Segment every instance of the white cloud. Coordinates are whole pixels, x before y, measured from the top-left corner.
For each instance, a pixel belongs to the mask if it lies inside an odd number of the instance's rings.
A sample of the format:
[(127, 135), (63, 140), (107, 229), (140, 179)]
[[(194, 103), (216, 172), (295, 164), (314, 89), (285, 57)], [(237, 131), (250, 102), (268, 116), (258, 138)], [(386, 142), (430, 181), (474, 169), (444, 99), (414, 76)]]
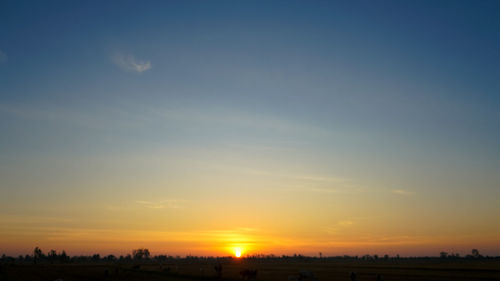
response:
[(415, 195), (415, 192), (410, 191), (401, 189), (397, 189), (390, 191), (394, 194), (404, 196), (408, 196)]
[(132, 54), (127, 54), (127, 55), (119, 53), (116, 54), (112, 56), (112, 60), (117, 66), (126, 71), (135, 72), (141, 73), (147, 70), (151, 69), (152, 66), (150, 61), (144, 61), (136, 59)]
[(1, 49), (0, 51), (0, 63), (5, 61), (7, 60), (7, 56)]

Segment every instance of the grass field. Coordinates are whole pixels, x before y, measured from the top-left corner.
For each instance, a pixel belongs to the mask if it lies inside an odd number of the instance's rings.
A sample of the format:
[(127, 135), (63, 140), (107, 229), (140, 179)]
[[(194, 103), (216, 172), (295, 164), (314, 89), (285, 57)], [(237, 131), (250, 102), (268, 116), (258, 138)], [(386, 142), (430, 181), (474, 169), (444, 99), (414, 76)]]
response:
[[(358, 280), (376, 280), (379, 273), (383, 280), (472, 280), (500, 280), (500, 261), (496, 260), (415, 261), (411, 260), (371, 261), (336, 261), (326, 260), (302, 261), (233, 259), (222, 262), (223, 269), (220, 281), (243, 280), (239, 273), (243, 269), (258, 269), (257, 280), (268, 281), (288, 281), (288, 276), (296, 274), (301, 270), (313, 272), (317, 280), (350, 280), (350, 272), (356, 272)], [(184, 261), (177, 263), (170, 263), (161, 265), (157, 263), (141, 264), (138, 269), (136, 264), (54, 264), (26, 265), (18, 264), (2, 265), (0, 269), (0, 281), (17, 281), (42, 280), (53, 281), (59, 279), (66, 281), (101, 280), (133, 280), (150, 281), (163, 280), (178, 281), (201, 280), (217, 280), (213, 262), (201, 261)]]

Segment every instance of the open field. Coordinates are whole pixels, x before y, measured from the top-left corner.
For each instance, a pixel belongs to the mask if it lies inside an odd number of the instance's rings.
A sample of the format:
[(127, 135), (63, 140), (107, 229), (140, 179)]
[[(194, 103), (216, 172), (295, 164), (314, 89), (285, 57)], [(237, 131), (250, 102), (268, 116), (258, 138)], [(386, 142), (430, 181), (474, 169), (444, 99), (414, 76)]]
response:
[[(367, 261), (337, 261), (325, 260), (301, 261), (232, 259), (223, 261), (222, 281), (241, 280), (240, 271), (246, 269), (254, 269), (258, 270), (257, 280), (268, 281), (288, 281), (288, 276), (296, 274), (301, 270), (313, 272), (317, 280), (350, 280), (350, 272), (356, 272), (358, 280), (376, 280), (379, 273), (383, 280), (434, 280), (438, 281), (453, 280), (500, 280), (500, 260), (490, 260), (475, 261), (467, 260), (444, 261), (434, 260), (427, 261), (413, 260)], [(184, 261), (177, 263), (170, 263), (161, 265), (157, 263), (141, 264), (138, 269), (137, 264), (56, 264), (25, 265), (19, 264), (2, 265), (0, 269), (0, 280), (4, 281), (52, 281), (59, 279), (66, 281), (100, 280), (175, 281), (204, 280), (217, 280), (213, 261)]]

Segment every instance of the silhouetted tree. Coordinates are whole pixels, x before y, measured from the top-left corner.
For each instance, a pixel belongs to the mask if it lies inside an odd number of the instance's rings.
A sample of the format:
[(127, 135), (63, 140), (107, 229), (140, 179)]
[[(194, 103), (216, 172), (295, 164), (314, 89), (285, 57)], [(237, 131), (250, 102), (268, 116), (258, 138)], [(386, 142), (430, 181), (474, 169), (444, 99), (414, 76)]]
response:
[(157, 260), (161, 262), (163, 262), (167, 261), (167, 258), (169, 258), (165, 255), (159, 255), (156, 257), (156, 261)]
[(140, 260), (144, 258), (147, 259), (150, 257), (150, 253), (148, 249), (135, 249), (134, 251), (133, 249), (132, 255), (135, 260)]
[(64, 263), (69, 261), (70, 259), (70, 257), (66, 254), (65, 250), (63, 250), (60, 255), (59, 258), (61, 262), (65, 262)]
[(38, 247), (36, 247), (33, 252), (34, 263), (36, 264), (41, 258), (42, 260), (43, 254), (42, 250)]
[(51, 263), (55, 263), (54, 262), (57, 258), (57, 254), (55, 250), (51, 249), (53, 250), (50, 250), (48, 254), (48, 258)]
[(480, 258), (482, 257), (477, 249), (472, 249), (472, 256), (475, 258)]
[(92, 261), (96, 262), (100, 261), (100, 254), (95, 254), (91, 257)]
[(362, 259), (365, 260), (372, 260), (373, 259), (372, 256), (371, 256), (367, 254), (367, 255), (362, 256)]

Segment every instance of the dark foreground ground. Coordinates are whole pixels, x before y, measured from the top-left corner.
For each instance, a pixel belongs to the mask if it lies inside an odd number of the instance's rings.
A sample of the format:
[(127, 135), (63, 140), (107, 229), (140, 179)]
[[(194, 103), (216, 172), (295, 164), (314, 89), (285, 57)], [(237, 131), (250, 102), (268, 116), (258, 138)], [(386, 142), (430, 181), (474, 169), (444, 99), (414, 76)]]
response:
[(209, 262), (196, 261), (179, 264), (170, 263), (161, 265), (155, 263), (141, 264), (138, 268), (137, 264), (109, 264), (44, 264), (34, 265), (12, 264), (0, 266), (0, 281), (53, 281), (59, 279), (66, 281), (79, 281), (104, 280), (108, 281), (119, 280), (155, 281), (159, 280), (172, 281), (188, 281), (192, 280), (217, 281), (241, 281), (240, 271), (246, 269), (258, 270), (256, 281), (288, 281), (289, 276), (296, 274), (301, 270), (313, 272), (318, 281), (329, 280), (351, 280), (349, 276), (351, 272), (356, 272), (357, 276), (356, 281), (372, 280), (376, 281), (379, 273), (384, 281), (399, 280), (437, 280), (441, 281), (450, 280), (500, 280), (500, 261), (493, 260), (421, 261), (320, 261), (322, 260), (304, 262), (294, 261), (238, 260), (222, 262), (223, 270), (222, 276), (219, 280), (215, 275), (214, 264)]

